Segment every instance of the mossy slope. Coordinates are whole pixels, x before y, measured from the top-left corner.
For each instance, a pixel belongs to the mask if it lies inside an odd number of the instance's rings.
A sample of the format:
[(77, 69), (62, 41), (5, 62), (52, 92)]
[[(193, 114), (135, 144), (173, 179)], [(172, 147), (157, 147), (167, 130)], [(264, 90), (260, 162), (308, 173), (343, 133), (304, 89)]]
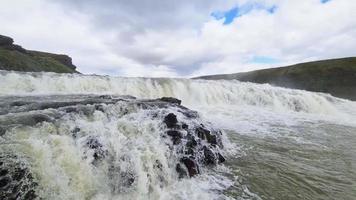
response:
[(290, 66), (260, 70), (243, 73), (215, 75), (199, 77), (197, 78), (214, 80), (221, 79), (228, 79), (226, 80), (236, 79), (242, 81), (258, 83), (267, 83), (278, 86), (290, 88), (307, 90), (311, 91), (329, 93), (335, 96), (352, 100), (356, 100), (356, 57), (351, 57), (347, 58), (333, 59), (298, 64)]
[(44, 52), (33, 51), (27, 50), (18, 45), (13, 44), (13, 40), (8, 37), (0, 35), (0, 70), (8, 70), (30, 72), (38, 72), (42, 71), (46, 72), (69, 73), (78, 73), (75, 66), (73, 65), (70, 57), (66, 55), (57, 54), (53, 54)]

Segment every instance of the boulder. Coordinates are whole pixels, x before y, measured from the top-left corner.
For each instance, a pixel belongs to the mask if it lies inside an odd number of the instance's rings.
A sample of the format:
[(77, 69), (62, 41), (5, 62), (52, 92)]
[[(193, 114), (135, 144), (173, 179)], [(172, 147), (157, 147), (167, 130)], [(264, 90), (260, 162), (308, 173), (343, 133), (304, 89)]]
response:
[(164, 122), (168, 128), (172, 128), (176, 127), (177, 121), (178, 123), (176, 115), (172, 113), (169, 113), (166, 117), (165, 115)]
[(188, 177), (188, 173), (187, 172), (185, 168), (184, 170), (184, 167), (179, 163), (177, 163), (176, 168), (177, 174), (178, 172), (178, 176), (180, 179), (183, 178)]
[(206, 165), (215, 165), (217, 163), (217, 159), (215, 153), (209, 148), (205, 146), (203, 147), (204, 157), (204, 161)]
[(167, 132), (167, 136), (168, 134), (171, 138), (174, 145), (176, 145), (180, 143), (181, 142), (181, 138), (183, 137), (182, 133), (176, 130), (168, 130)]
[(219, 153), (218, 154), (218, 162), (221, 163), (225, 162), (226, 159)]
[(198, 164), (196, 163), (198, 162), (196, 162), (194, 157), (188, 157), (184, 156), (180, 161), (185, 165), (188, 170), (189, 176), (192, 177), (200, 173)]

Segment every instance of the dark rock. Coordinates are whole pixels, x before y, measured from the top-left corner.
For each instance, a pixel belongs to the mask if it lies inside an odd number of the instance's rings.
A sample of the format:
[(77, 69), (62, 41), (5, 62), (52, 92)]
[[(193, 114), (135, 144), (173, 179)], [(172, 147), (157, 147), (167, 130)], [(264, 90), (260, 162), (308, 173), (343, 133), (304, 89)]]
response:
[(0, 188), (2, 188), (6, 186), (11, 182), (10, 178), (7, 177), (3, 177), (5, 178), (0, 179)]
[(12, 51), (17, 51), (23, 53), (27, 53), (27, 50), (22, 47), (22, 46), (14, 44), (10, 45), (6, 45), (2, 46), (2, 48)]
[(216, 145), (218, 145), (218, 139), (215, 132), (214, 133), (214, 134), (205, 128), (203, 127), (199, 127), (195, 129), (195, 132), (196, 134), (200, 139), (205, 140), (209, 143), (215, 146)]
[(214, 152), (209, 148), (205, 146), (204, 146), (203, 150), (204, 154), (204, 162), (208, 165), (215, 165), (216, 163), (216, 156)]
[(36, 195), (34, 190), (30, 190), (25, 194), (24, 199), (29, 200), (36, 199), (37, 197), (37, 195)]
[(185, 165), (188, 170), (189, 176), (192, 177), (200, 173), (198, 164), (197, 163), (194, 159), (193, 157), (183, 157), (182, 159), (181, 157), (181, 162)]
[(5, 128), (0, 126), (0, 136), (2, 136), (6, 133), (6, 129)]
[(178, 122), (175, 114), (171, 113), (169, 113), (166, 117), (165, 115), (164, 122), (167, 126), (168, 128), (172, 128), (176, 127), (177, 122)]
[(183, 129), (187, 130), (189, 127), (187, 124), (183, 123), (182, 125), (182, 129)]
[(78, 111), (77, 108), (73, 107), (75, 106), (71, 106), (69, 107), (65, 107), (63, 110), (67, 113), (74, 113)]
[(218, 144), (217, 140), (217, 136), (212, 134), (210, 132), (206, 134), (207, 142), (213, 145), (217, 145)]
[(100, 112), (105, 112), (104, 107), (103, 105), (95, 105), (95, 110), (102, 111)]
[(72, 135), (75, 139), (77, 135), (77, 133), (78, 133), (82, 130), (78, 127), (76, 127), (71, 131), (72, 133)]
[(171, 103), (181, 105), (181, 100), (171, 97), (164, 97), (157, 99), (162, 101)]
[(13, 40), (13, 39), (7, 36), (1, 35), (0, 36), (0, 46), (7, 45), (12, 45), (14, 41)]
[(188, 134), (186, 138), (187, 139), (186, 146), (188, 149), (193, 149), (198, 145), (197, 141), (196, 141), (194, 136), (190, 134)]
[(0, 172), (0, 176), (6, 176), (4, 175), (8, 174), (8, 170), (6, 169), (2, 169)]
[(195, 129), (195, 132), (198, 137), (203, 140), (207, 139), (206, 138), (206, 135), (211, 133), (210, 132), (210, 131), (202, 127), (199, 127)]
[(198, 112), (191, 110), (190, 110), (186, 108), (181, 106), (182, 110), (179, 110), (177, 111), (181, 113), (188, 118), (195, 119), (193, 118), (198, 118), (199, 114), (198, 116)]
[(186, 148), (184, 153), (187, 155), (194, 156), (195, 154), (194, 148), (190, 147), (188, 147)]
[(100, 95), (99, 98), (104, 99), (112, 99), (112, 96), (110, 95)]
[(169, 130), (167, 131), (167, 135), (168, 135), (172, 137), (177, 137), (182, 138), (182, 133), (176, 130)]
[(2, 163), (0, 166), (0, 198), (5, 200), (10, 199), (29, 199), (29, 200), (37, 198), (35, 191), (35, 189), (38, 185), (34, 180), (31, 174), (30, 167), (16, 156), (0, 154), (0, 158)]
[(99, 142), (97, 138), (91, 137), (87, 140), (86, 144), (89, 148), (94, 150), (93, 156), (94, 160), (94, 163), (92, 164), (96, 164), (96, 162), (101, 160), (105, 158), (108, 154), (108, 151), (104, 149), (102, 144)]
[(13, 178), (12, 176), (13, 180), (19, 181), (25, 176), (27, 172), (26, 168), (16, 168), (14, 169)]
[(178, 174), (178, 176), (180, 179), (183, 178), (188, 177), (188, 173), (187, 173), (186, 169), (185, 169), (181, 166), (182, 165), (178, 163), (176, 166), (176, 170)]
[(157, 169), (162, 170), (163, 166), (161, 162), (158, 160), (156, 160), (155, 164), (152, 166)]
[(168, 130), (167, 132), (167, 136), (168, 135), (170, 136), (172, 140), (174, 145), (176, 145), (180, 143), (181, 141), (181, 139), (183, 136), (181, 132), (174, 130)]
[(219, 163), (222, 163), (226, 161), (226, 160), (219, 152), (218, 155), (218, 159)]
[(130, 187), (134, 184), (135, 180), (135, 178), (133, 174), (131, 173), (124, 173), (124, 172), (120, 174), (122, 182), (121, 180), (122, 185), (123, 184), (122, 186), (126, 187)]

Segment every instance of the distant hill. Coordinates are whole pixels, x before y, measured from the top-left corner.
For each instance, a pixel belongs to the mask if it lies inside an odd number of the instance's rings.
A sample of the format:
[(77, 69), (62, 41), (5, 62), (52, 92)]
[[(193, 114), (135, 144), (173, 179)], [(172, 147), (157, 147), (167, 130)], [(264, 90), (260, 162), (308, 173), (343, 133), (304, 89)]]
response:
[(356, 57), (345, 58), (325, 60), (304, 63), (283, 67), (259, 70), (243, 73), (227, 74), (196, 77), (199, 79), (205, 79), (214, 80), (223, 79), (230, 80), (235, 79), (241, 81), (259, 83), (268, 83), (272, 85), (289, 88), (300, 89), (311, 91), (329, 93), (334, 96), (348, 99), (356, 101)]
[(69, 73), (77, 73), (76, 68), (72, 63), (72, 59), (66, 55), (57, 54), (35, 51), (27, 50), (18, 45), (14, 44), (14, 42), (12, 38), (6, 36), (0, 35), (0, 70), (9, 70), (29, 72), (38, 72), (42, 71), (46, 72)]

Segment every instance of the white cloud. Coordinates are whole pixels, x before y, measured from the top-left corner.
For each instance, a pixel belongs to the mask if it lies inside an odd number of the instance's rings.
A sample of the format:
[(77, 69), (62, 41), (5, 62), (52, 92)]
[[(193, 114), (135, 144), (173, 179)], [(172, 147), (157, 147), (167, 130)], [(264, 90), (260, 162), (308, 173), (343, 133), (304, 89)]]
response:
[[(319, 0), (301, 0), (297, 1), (275, 0), (253, 1), (270, 5), (276, 5), (277, 9), (274, 15), (263, 9), (256, 9), (236, 19), (229, 25), (223, 25), (224, 18), (218, 21), (209, 15), (215, 10), (227, 10), (233, 7), (250, 1), (245, 0), (241, 1), (176, 1), (174, 6), (167, 2), (161, 5), (159, 1), (133, 1), (122, 3), (124, 1), (99, 1), (91, 0), (84, 3), (80, 1), (69, 1), (63, 4), (42, 0), (25, 1), (15, 0), (5, 0), (0, 10), (0, 33), (14, 37), (16, 42), (27, 48), (70, 54), (82, 73), (91, 73), (130, 76), (190, 76), (219, 73), (229, 73), (245, 71), (318, 59), (352, 56), (356, 56), (356, 11), (356, 2), (348, 0), (332, 0), (323, 5)], [(253, 63), (252, 59), (257, 56), (270, 57), (280, 61), (277, 63)]]

